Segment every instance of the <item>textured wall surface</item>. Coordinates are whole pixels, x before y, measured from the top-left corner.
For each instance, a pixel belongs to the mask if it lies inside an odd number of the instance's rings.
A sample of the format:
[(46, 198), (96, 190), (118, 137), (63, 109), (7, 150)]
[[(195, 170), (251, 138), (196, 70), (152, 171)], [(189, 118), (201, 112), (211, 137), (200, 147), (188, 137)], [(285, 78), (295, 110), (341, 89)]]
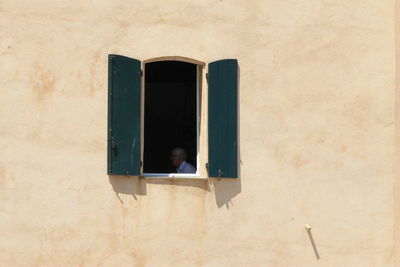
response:
[[(318, 0), (298, 1), (294, 0), (132, 1), (55, 1), (45, 0), (29, 1), (1, 0), (0, 6), (0, 261), (2, 266), (96, 266), (394, 266), (394, 232), (395, 86), (395, 0), (350, 0), (346, 1)], [(157, 56), (180, 55), (208, 62), (224, 58), (237, 58), (240, 66), (240, 138), (241, 178), (236, 180), (176, 181), (106, 176), (107, 108), (107, 56), (110, 52), (144, 60)], [(312, 224), (312, 237), (307, 234), (304, 224)]]

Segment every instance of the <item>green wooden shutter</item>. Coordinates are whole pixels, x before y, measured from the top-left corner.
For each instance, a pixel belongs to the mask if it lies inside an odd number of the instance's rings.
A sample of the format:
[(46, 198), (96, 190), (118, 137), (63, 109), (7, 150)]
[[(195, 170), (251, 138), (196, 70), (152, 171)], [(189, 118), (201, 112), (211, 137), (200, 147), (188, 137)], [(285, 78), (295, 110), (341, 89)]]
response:
[(208, 168), (210, 177), (217, 177), (238, 178), (238, 156), (237, 152), (238, 114), (237, 104), (238, 86), (238, 63), (236, 59), (226, 59), (213, 62), (209, 64), (208, 77), (208, 129), (209, 151), (209, 159)]
[(141, 100), (140, 96), (141, 82), (141, 62), (135, 59), (117, 55), (109, 55), (109, 85), (108, 89), (109, 93), (108, 98), (108, 174), (119, 175), (140, 175), (140, 120)]

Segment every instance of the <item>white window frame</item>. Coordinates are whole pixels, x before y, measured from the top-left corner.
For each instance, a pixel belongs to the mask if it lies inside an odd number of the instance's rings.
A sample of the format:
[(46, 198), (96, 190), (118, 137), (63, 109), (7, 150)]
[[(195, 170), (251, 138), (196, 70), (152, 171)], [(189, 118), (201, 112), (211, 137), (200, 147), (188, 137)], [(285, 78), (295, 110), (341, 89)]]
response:
[[(141, 91), (141, 155), (141, 163), (140, 177), (145, 178), (161, 178), (184, 179), (208, 179), (204, 174), (205, 170), (201, 167), (206, 163), (205, 155), (205, 151), (202, 151), (201, 139), (200, 137), (203, 131), (200, 123), (204, 124), (205, 119), (204, 112), (204, 107), (203, 103), (205, 99), (202, 88), (203, 72), (205, 65), (205, 63), (191, 58), (175, 56), (168, 57), (159, 57), (146, 60), (142, 62), (142, 67), (143, 71)], [(190, 63), (196, 65), (196, 117), (197, 120), (196, 127), (197, 154), (196, 157), (197, 162), (196, 169), (196, 173), (144, 173), (143, 170), (144, 140), (144, 110), (145, 88), (145, 64), (155, 62), (159, 62), (161, 61), (176, 61)]]

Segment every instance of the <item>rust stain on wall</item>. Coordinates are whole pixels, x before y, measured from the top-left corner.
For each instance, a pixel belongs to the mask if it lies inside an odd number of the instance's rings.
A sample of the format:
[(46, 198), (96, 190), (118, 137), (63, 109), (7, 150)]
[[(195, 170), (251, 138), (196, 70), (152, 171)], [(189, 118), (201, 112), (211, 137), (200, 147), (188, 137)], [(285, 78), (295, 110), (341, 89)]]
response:
[(129, 22), (124, 20), (123, 20), (119, 22), (119, 24), (122, 28), (126, 28), (129, 27)]
[(7, 168), (5, 165), (1, 164), (0, 165), (0, 188), (8, 187), (12, 186), (12, 185), (15, 181), (15, 177), (14, 177), (11, 175), (10, 174), (8, 170), (7, 172)]
[(138, 267), (142, 267), (146, 266), (146, 260), (147, 262), (146, 254), (142, 252), (136, 252), (138, 253), (133, 252), (129, 255), (135, 259), (134, 265)]
[(309, 161), (303, 158), (299, 155), (295, 155), (293, 158), (292, 163), (293, 161), (293, 166), (296, 168), (300, 168), (309, 163)]
[(55, 88), (55, 84), (56, 80), (54, 74), (48, 70), (44, 70), (41, 66), (36, 66), (31, 77), (30, 83), (32, 90), (32, 92), (37, 102), (42, 102), (54, 92)]

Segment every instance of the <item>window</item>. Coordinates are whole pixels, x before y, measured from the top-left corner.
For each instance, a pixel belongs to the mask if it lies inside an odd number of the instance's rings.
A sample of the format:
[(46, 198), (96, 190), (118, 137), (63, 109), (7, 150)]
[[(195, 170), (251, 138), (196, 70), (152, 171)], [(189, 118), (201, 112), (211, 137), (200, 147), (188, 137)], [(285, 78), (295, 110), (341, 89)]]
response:
[(198, 159), (199, 120), (198, 111), (198, 65), (191, 63), (176, 61), (157, 61), (144, 64), (144, 98), (143, 167), (143, 171), (144, 175), (153, 176), (168, 176), (168, 173), (176, 173), (176, 169), (169, 160), (171, 152), (174, 148), (180, 147), (185, 149), (187, 156), (186, 160), (197, 169)]
[[(165, 57), (143, 61), (143, 71), (139, 60), (117, 55), (109, 55), (108, 133), (108, 174), (123, 175), (174, 177), (185, 177), (200, 176), (236, 178), (238, 157), (237, 148), (237, 105), (238, 67), (237, 60), (232, 59), (220, 60), (208, 64), (208, 74), (207, 83), (202, 82), (202, 71), (205, 64), (196, 60), (180, 57)], [(187, 152), (187, 159), (197, 170), (196, 174), (177, 174), (169, 159), (170, 151), (176, 147), (184, 147)], [(207, 173), (200, 172), (207, 164)], [(202, 89), (202, 84), (209, 85)]]

